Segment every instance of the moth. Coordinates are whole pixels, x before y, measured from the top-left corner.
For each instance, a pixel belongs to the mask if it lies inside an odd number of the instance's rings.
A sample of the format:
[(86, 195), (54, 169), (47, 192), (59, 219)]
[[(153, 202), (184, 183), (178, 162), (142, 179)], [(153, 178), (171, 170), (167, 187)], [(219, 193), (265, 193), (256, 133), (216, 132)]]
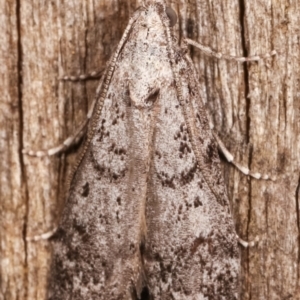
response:
[(176, 13), (165, 5), (165, 0), (148, 1), (134, 13), (103, 76), (97, 91), (97, 100), (90, 119), (84, 147), (77, 164), (59, 226), (54, 236), (53, 256), (48, 289), (48, 299), (101, 299), (105, 300), (128, 299), (227, 299), (238, 299), (239, 287), (240, 260), (237, 239), (226, 190), (221, 172), (216, 140), (211, 130), (199, 90), (196, 73), (186, 49), (178, 46), (173, 35), (171, 26), (176, 22)]

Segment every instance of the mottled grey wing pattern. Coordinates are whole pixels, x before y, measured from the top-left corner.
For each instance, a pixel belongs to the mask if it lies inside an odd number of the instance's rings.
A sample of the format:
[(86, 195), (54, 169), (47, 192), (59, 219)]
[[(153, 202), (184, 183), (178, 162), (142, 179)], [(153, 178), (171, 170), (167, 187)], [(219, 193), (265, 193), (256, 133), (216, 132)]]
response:
[[(160, 110), (157, 116), (152, 145), (154, 154), (151, 163), (146, 204), (146, 219), (147, 229), (145, 241), (144, 264), (149, 289), (157, 299), (237, 299), (238, 291), (239, 257), (235, 232), (223, 180), (220, 173), (220, 164), (217, 149), (208, 126), (207, 119), (203, 111), (202, 104), (199, 100), (195, 78), (191, 76), (193, 72), (185, 58), (179, 57), (178, 64), (181, 74), (182, 89), (188, 112), (188, 116), (194, 125), (194, 138), (203, 156), (206, 166), (211, 172), (211, 177), (205, 178), (202, 172), (198, 167), (187, 130), (187, 126), (180, 106), (176, 98), (176, 88), (171, 88), (172, 96), (164, 97), (167, 92), (162, 88), (157, 104)], [(218, 193), (219, 199), (215, 195), (207, 184), (206, 180), (211, 180), (211, 184)], [(170, 85), (166, 89), (170, 92)]]
[[(157, 3), (144, 9), (134, 24), (117, 60), (100, 116), (91, 141), (75, 174), (55, 242), (48, 299), (163, 299), (236, 299), (239, 262), (235, 232), (223, 181), (221, 177), (217, 152), (198, 93), (196, 81), (188, 61), (184, 58), (181, 50), (176, 48), (176, 66), (170, 67), (169, 44), (162, 21), (165, 17), (164, 7)], [(174, 74), (175, 70), (179, 72), (184, 103), (179, 103)], [(202, 166), (207, 168), (203, 174), (194, 153), (191, 137), (202, 155)], [(191, 125), (188, 130), (184, 109)]]

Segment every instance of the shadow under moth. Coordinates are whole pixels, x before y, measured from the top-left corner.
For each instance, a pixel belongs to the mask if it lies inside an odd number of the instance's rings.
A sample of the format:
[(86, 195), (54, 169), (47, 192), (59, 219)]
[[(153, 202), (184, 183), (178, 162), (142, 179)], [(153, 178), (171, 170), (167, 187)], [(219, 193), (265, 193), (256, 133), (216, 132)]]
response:
[(110, 61), (97, 90), (97, 99), (88, 126), (85, 144), (77, 164), (61, 219), (53, 240), (53, 255), (48, 290), (48, 300), (85, 299), (117, 300), (144, 299), (167, 300), (238, 299), (240, 263), (237, 239), (226, 190), (221, 172), (216, 140), (210, 128), (203, 103), (201, 99), (195, 71), (186, 49), (177, 45), (171, 27), (176, 21), (176, 13), (166, 6), (164, 0), (149, 1), (134, 13), (113, 56)]

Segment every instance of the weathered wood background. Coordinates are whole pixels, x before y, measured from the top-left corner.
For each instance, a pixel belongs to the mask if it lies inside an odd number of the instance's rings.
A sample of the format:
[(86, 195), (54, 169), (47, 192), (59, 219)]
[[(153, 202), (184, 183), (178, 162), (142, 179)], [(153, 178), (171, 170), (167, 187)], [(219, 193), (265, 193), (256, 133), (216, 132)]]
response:
[[(249, 249), (241, 249), (242, 262), (241, 299), (300, 299), (299, 281), (300, 269), (299, 201), (300, 123), (300, 34), (300, 1), (274, 0), (256, 0), (252, 1), (236, 0), (179, 0), (169, 1), (180, 17), (175, 29), (178, 33), (178, 40), (186, 36), (223, 53), (241, 56), (267, 53), (274, 49), (278, 50), (279, 56), (260, 63), (239, 64), (206, 57), (196, 49), (191, 48), (191, 55), (198, 70), (203, 97), (216, 129), (238, 160), (253, 170), (276, 176), (276, 182), (248, 179), (229, 164), (224, 161), (224, 173), (232, 206), (237, 233), (247, 241), (260, 236), (259, 245)], [(43, 300), (51, 249), (49, 240), (33, 243), (26, 242), (26, 237), (36, 235), (51, 230), (57, 223), (64, 198), (66, 179), (78, 152), (78, 147), (64, 155), (48, 158), (33, 158), (22, 155), (21, 148), (44, 149), (60, 143), (75, 130), (84, 118), (97, 86), (97, 81), (71, 83), (58, 81), (58, 77), (65, 74), (76, 75), (102, 69), (116, 47), (131, 14), (142, 1), (118, 0), (80, 1), (0, 0), (0, 91), (0, 299), (10, 300), (15, 299)]]

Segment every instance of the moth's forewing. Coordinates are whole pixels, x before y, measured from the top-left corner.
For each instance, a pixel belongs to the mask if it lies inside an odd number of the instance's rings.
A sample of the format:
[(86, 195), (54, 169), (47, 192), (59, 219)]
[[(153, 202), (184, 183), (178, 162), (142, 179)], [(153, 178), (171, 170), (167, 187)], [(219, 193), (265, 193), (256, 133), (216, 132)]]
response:
[[(154, 295), (154, 299), (170, 299), (171, 295), (176, 299), (201, 299), (200, 295), (209, 299), (236, 299), (238, 292), (239, 258), (235, 231), (224, 184), (220, 169), (220, 163), (215, 143), (211, 134), (198, 92), (196, 82), (189, 64), (180, 53), (177, 53), (182, 89), (188, 116), (193, 125), (194, 139), (205, 161), (205, 167), (211, 170), (211, 176), (205, 178), (201, 169), (197, 166), (197, 162), (189, 138), (186, 122), (176, 96), (176, 90), (172, 82), (172, 76), (165, 81), (166, 85), (161, 90), (157, 105), (159, 107), (153, 139), (153, 149), (146, 204), (146, 217), (147, 231), (144, 263), (150, 289)], [(214, 187), (217, 198), (208, 185), (206, 180), (211, 180), (210, 185)]]
[[(220, 177), (219, 161), (197, 89), (197, 85), (191, 68), (179, 48), (174, 48), (187, 115), (191, 121), (192, 131), (188, 133), (182, 105), (178, 100), (174, 71), (169, 55), (170, 44), (166, 36), (164, 23), (165, 12), (162, 5), (149, 5), (141, 14), (133, 25), (117, 59), (100, 116), (96, 121), (92, 139), (75, 174), (63, 214), (54, 251), (48, 299), (137, 299), (144, 289), (154, 299), (235, 299), (237, 294), (238, 254), (235, 233), (223, 181)], [(200, 151), (206, 166), (211, 169), (211, 177), (204, 177), (199, 167), (190, 141), (191, 135)], [(216, 187), (213, 193), (210, 184)]]

